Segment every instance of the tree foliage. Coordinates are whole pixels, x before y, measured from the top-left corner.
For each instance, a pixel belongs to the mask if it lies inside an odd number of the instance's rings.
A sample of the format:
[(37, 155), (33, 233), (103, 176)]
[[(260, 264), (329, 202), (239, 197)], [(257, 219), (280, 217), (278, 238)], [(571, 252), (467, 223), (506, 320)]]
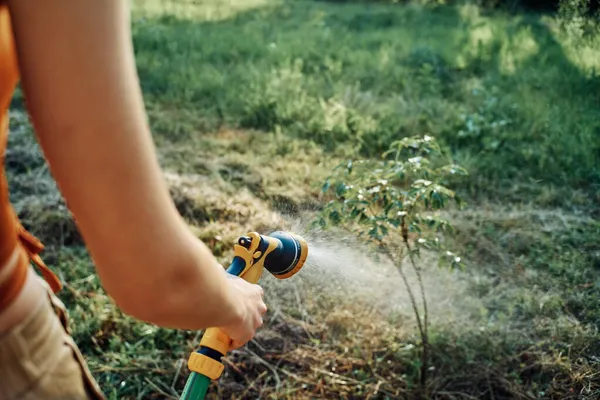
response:
[[(323, 192), (333, 197), (327, 204), (320, 220), (322, 225), (343, 223), (352, 228), (361, 236), (366, 236), (369, 240), (382, 245), (390, 245), (393, 240), (401, 239), (412, 246), (413, 251), (418, 252), (423, 248), (434, 250), (442, 250), (443, 233), (453, 230), (450, 224), (439, 212), (451, 203), (462, 206), (464, 201), (448, 186), (457, 177), (467, 175), (467, 170), (453, 163), (443, 163), (442, 152), (438, 143), (433, 137), (426, 135), (405, 138), (394, 142), (379, 160), (350, 160), (337, 166), (323, 186)], [(452, 257), (448, 260), (452, 266), (460, 266), (460, 258)]]
[[(426, 135), (403, 138), (392, 143), (388, 151), (384, 152), (380, 160), (350, 160), (339, 165), (323, 186), (323, 191), (333, 196), (324, 210), (319, 222), (325, 227), (327, 223), (346, 224), (355, 229), (359, 235), (374, 243), (394, 262), (408, 292), (416, 319), (421, 339), (422, 350), (420, 374), (421, 394), (425, 391), (429, 359), (428, 310), (421, 269), (416, 260), (422, 249), (442, 250), (443, 233), (452, 229), (450, 224), (439, 212), (452, 202), (462, 205), (461, 199), (449, 186), (453, 179), (468, 174), (465, 169), (453, 163), (444, 163), (440, 146), (433, 137)], [(418, 280), (421, 297), (422, 311), (419, 306), (403, 267), (403, 261), (407, 255)], [(447, 250), (439, 259), (454, 267), (462, 265), (460, 257)]]

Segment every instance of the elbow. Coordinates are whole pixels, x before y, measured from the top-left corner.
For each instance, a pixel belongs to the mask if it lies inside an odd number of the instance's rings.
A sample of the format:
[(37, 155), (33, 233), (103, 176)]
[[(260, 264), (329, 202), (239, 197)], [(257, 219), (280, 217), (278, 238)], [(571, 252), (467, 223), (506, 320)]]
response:
[(218, 308), (213, 306), (201, 307), (193, 306), (198, 303), (198, 297), (202, 295), (202, 291), (198, 284), (200, 280), (198, 274), (192, 269), (175, 270), (171, 269), (169, 274), (155, 279), (146, 279), (126, 285), (115, 285), (109, 294), (121, 311), (132, 318), (166, 328), (195, 330), (209, 327), (216, 315), (212, 315)]
[(113, 297), (118, 308), (125, 314), (134, 319), (144, 322), (167, 328), (182, 329), (182, 322), (180, 316), (182, 305), (169, 300), (169, 296), (159, 292), (154, 292), (154, 294), (139, 294), (134, 296), (124, 295)]
[[(224, 285), (224, 279), (214, 266), (210, 253), (202, 248), (198, 248), (197, 239), (188, 241), (184, 240), (162, 246), (158, 252), (132, 252), (137, 256), (96, 260), (97, 269), (103, 281), (103, 286), (118, 308), (124, 313), (138, 320), (167, 328), (193, 330), (201, 329), (228, 321), (228, 311), (233, 302)], [(99, 252), (99, 254), (111, 254), (111, 252)]]
[(148, 323), (160, 325), (160, 317), (159, 319), (160, 310), (156, 309), (154, 301), (146, 296), (139, 296), (127, 294), (118, 294), (114, 293), (108, 293), (114, 301), (117, 307), (126, 315), (134, 319)]
[(158, 324), (159, 316), (162, 312), (157, 306), (156, 297), (160, 296), (159, 292), (152, 296), (148, 294), (152, 292), (152, 289), (135, 284), (131, 284), (130, 289), (126, 290), (121, 288), (111, 290), (107, 288), (108, 294), (120, 311), (128, 316), (141, 321), (149, 323)]

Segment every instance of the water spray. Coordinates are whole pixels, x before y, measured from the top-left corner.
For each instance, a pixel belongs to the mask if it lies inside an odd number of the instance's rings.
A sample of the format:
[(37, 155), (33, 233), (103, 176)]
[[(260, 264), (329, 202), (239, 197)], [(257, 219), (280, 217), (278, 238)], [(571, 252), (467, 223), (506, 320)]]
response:
[[(278, 231), (267, 235), (263, 235), (253, 232), (239, 238), (234, 248), (234, 257), (231, 264), (227, 269), (228, 273), (239, 277), (251, 283), (256, 284), (262, 275), (263, 269), (267, 269), (272, 275), (279, 279), (286, 279), (296, 274), (303, 266), (308, 255), (308, 246), (305, 240), (299, 236), (286, 232)], [(221, 360), (230, 348), (231, 340), (224, 332), (217, 328), (207, 328), (200, 342), (200, 348), (191, 354), (188, 360), (188, 367), (192, 372), (188, 378), (180, 400), (199, 400), (204, 399), (211, 381), (219, 379), (224, 369)]]

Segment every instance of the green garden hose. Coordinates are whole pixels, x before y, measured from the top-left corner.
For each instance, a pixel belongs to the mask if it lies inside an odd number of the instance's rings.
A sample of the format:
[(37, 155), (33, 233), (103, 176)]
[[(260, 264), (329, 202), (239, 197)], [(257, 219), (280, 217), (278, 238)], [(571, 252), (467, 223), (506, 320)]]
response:
[(211, 382), (210, 378), (195, 372), (192, 372), (189, 376), (182, 394), (181, 400), (201, 400), (205, 398), (208, 388)]

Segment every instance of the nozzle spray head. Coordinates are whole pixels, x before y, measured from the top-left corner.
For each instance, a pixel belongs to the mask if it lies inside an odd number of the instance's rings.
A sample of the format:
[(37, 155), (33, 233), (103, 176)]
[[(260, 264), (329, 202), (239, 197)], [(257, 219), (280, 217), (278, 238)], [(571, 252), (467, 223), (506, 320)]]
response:
[(275, 231), (264, 238), (269, 241), (274, 241), (278, 242), (276, 248), (266, 256), (264, 263), (265, 268), (278, 279), (286, 279), (296, 274), (301, 269), (305, 262), (308, 255), (308, 246), (305, 240), (301, 237), (285, 231)]
[(236, 256), (227, 271), (232, 274), (243, 277), (252, 282), (257, 282), (264, 267), (278, 279), (286, 279), (296, 274), (303, 266), (308, 255), (308, 246), (305, 240), (299, 236), (288, 232), (277, 231), (267, 235), (263, 235), (253, 232), (239, 238), (235, 251)]

